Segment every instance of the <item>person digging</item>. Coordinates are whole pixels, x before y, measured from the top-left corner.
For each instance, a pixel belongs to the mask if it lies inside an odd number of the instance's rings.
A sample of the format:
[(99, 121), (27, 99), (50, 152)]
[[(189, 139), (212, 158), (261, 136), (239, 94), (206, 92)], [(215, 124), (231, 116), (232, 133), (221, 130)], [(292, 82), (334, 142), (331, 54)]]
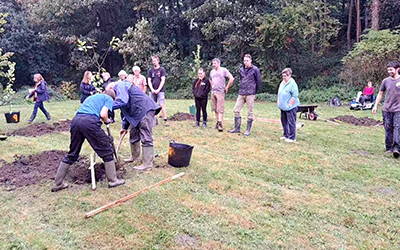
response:
[(127, 82), (119, 82), (114, 84), (113, 88), (116, 93), (116, 97), (113, 108), (116, 109), (120, 109), (123, 117), (122, 122), (122, 129), (120, 133), (121, 135), (127, 132), (129, 127), (130, 139), (131, 157), (123, 161), (128, 162), (133, 162), (139, 159), (140, 154), (140, 150), (142, 147), (142, 155), (143, 161), (142, 165), (134, 167), (135, 170), (142, 171), (153, 168), (154, 152), (154, 147), (152, 133), (152, 128), (156, 125), (156, 120), (155, 116), (160, 112), (161, 107), (157, 104), (139, 88)]
[(102, 121), (106, 124), (109, 124), (108, 111), (112, 110), (113, 102), (115, 98), (115, 92), (112, 90), (107, 90), (100, 94), (90, 96), (82, 103), (71, 123), (70, 131), (71, 137), (70, 149), (61, 162), (58, 169), (55, 179), (54, 184), (51, 189), (52, 192), (56, 192), (68, 187), (68, 184), (62, 182), (67, 174), (70, 166), (77, 160), (84, 140), (87, 139), (90, 145), (99, 157), (103, 159), (109, 188), (117, 187), (126, 183), (123, 179), (117, 179), (115, 163), (113, 153), (113, 149), (109, 138), (101, 127)]

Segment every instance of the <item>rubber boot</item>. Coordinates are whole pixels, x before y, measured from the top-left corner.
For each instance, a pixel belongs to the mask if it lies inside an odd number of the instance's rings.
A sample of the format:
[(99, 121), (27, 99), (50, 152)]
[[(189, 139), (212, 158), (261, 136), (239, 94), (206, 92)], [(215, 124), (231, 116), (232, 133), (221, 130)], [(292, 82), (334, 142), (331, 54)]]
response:
[(132, 144), (132, 143), (130, 144), (131, 152), (131, 157), (123, 160), (125, 162), (132, 162), (138, 159), (140, 155), (140, 141), (138, 141), (136, 142)]
[(234, 121), (235, 127), (234, 125), (234, 129), (230, 130), (227, 131), (230, 133), (240, 133), (241, 121), (241, 117), (235, 117)]
[(63, 162), (61, 162), (59, 166), (58, 170), (55, 177), (55, 181), (51, 189), (52, 192), (56, 192), (66, 188), (68, 188), (68, 184), (64, 183), (63, 182), (64, 179), (68, 172), (70, 165)]
[(133, 168), (136, 170), (141, 171), (145, 171), (145, 170), (153, 168), (154, 149), (154, 148), (155, 147), (149, 146), (151, 147), (142, 147), (143, 153), (143, 161), (142, 165)]
[(248, 119), (247, 122), (247, 128), (245, 132), (244, 133), (245, 136), (249, 136), (251, 132), (251, 129), (253, 121), (252, 119)]
[(207, 121), (203, 121), (202, 127), (207, 127)]
[(122, 179), (117, 179), (115, 162), (113, 159), (112, 161), (104, 163), (105, 167), (106, 174), (108, 181), (108, 187), (110, 188), (117, 187), (117, 186), (125, 184), (125, 181)]

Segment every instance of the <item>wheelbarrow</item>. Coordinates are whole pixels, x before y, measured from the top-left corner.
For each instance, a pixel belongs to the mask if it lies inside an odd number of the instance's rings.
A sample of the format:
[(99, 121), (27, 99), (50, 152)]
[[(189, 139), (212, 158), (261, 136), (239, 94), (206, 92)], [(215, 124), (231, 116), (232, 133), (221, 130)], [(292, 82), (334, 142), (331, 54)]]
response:
[(316, 109), (318, 105), (302, 105), (298, 106), (297, 112), (300, 112), (299, 117), (300, 118), (302, 118), (312, 120), (316, 120), (319, 115), (316, 113), (315, 109)]

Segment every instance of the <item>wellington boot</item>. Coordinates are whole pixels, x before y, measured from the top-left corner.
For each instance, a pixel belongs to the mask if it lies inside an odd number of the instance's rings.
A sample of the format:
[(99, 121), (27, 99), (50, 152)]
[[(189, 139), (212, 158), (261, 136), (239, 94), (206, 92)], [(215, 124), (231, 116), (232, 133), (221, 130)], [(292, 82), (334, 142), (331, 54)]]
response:
[(139, 159), (140, 153), (140, 141), (138, 141), (132, 144), (130, 144), (131, 152), (131, 157), (123, 160), (125, 162), (132, 162), (138, 159)]
[(234, 129), (230, 130), (227, 131), (230, 133), (240, 133), (241, 121), (241, 117), (235, 117), (234, 121), (235, 127), (234, 125)]
[(248, 119), (247, 122), (247, 128), (245, 132), (244, 133), (245, 136), (249, 136), (250, 135), (253, 121), (252, 119)]
[(63, 162), (61, 162), (59, 166), (58, 170), (55, 177), (55, 181), (51, 189), (52, 192), (56, 192), (66, 188), (68, 188), (68, 184), (64, 183), (63, 182), (64, 179), (68, 172), (70, 165)]
[(122, 179), (117, 179), (115, 162), (113, 159), (112, 161), (104, 163), (105, 167), (106, 174), (108, 181), (108, 187), (110, 188), (117, 187), (117, 186), (125, 184), (125, 181)]
[(143, 164), (139, 166), (133, 168), (136, 170), (140, 171), (144, 171), (148, 169), (150, 169), (154, 167), (153, 165), (154, 153), (154, 147), (150, 146), (151, 147), (142, 147), (143, 153)]

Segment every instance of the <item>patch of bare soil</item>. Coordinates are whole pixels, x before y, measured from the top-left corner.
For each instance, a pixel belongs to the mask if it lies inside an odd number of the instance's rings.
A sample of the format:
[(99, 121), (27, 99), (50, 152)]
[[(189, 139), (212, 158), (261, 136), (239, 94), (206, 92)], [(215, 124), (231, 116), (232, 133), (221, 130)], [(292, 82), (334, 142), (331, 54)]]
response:
[(353, 116), (349, 115), (344, 115), (346, 116), (337, 116), (339, 117), (329, 119), (330, 121), (337, 122), (342, 122), (355, 125), (356, 126), (376, 126), (383, 125), (383, 122), (370, 118), (367, 117), (357, 118)]
[[(33, 155), (27, 157), (23, 155), (18, 156), (14, 156), (16, 160), (11, 163), (6, 163), (2, 162), (2, 166), (0, 169), (0, 184), (7, 186), (18, 187), (29, 186), (50, 180), (54, 180), (60, 162), (67, 152), (65, 151), (51, 150), (53, 151), (44, 151), (39, 154)], [(68, 183), (83, 184), (91, 182), (90, 172), (89, 168), (90, 164), (88, 157), (80, 156), (78, 160), (70, 167), (69, 172), (65, 179)], [(100, 181), (106, 178), (105, 174), (104, 163), (96, 163), (95, 170), (96, 181)], [(126, 171), (123, 170), (118, 170), (117, 174), (120, 179)]]
[(177, 113), (173, 115), (168, 118), (171, 121), (181, 121), (190, 120), (194, 121), (195, 120), (195, 116), (191, 114), (187, 113), (177, 112), (179, 113)]
[(71, 120), (68, 120), (64, 121), (56, 122), (52, 124), (44, 123), (45, 122), (39, 123), (35, 123), (28, 126), (24, 128), (8, 133), (8, 136), (16, 135), (20, 136), (31, 137), (42, 136), (42, 135), (56, 132), (60, 132), (69, 131), (70, 129)]

